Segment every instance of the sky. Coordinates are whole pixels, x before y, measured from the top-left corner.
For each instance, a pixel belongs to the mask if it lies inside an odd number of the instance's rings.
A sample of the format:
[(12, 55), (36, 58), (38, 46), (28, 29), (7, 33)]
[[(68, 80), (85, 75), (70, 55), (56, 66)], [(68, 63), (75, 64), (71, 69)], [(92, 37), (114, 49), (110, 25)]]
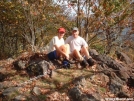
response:
[[(76, 5), (72, 7), (69, 2), (68, 4), (68, 1), (70, 0), (53, 0), (54, 2), (55, 3), (61, 6), (61, 7), (64, 11), (64, 14), (69, 16), (67, 17), (72, 20), (76, 18), (77, 14), (77, 5), (75, 4)], [(84, 2), (85, 2), (85, 0), (81, 0), (81, 2), (79, 2), (83, 5), (80, 6), (82, 8), (83, 7), (83, 11), (85, 14), (86, 12), (86, 8), (84, 7), (83, 6)], [(98, 7), (99, 3), (98, 5), (98, 0), (90, 0), (96, 3), (92, 6), (94, 6), (94, 5)], [(91, 15), (94, 14), (91, 10), (92, 10), (92, 7), (90, 7), (90, 10), (89, 15), (86, 16), (89, 16)]]

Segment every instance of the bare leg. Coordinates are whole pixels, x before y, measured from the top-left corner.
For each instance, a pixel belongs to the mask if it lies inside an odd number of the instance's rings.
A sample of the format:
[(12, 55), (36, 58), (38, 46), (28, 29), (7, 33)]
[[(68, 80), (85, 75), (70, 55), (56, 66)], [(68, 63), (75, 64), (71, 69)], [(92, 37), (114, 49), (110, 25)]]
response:
[(72, 56), (77, 60), (82, 61), (83, 59), (83, 58), (78, 50), (74, 50), (72, 53)]
[(81, 52), (84, 56), (85, 55), (87, 61), (90, 66), (92, 66), (96, 63), (95, 62), (89, 54), (88, 49), (87, 47), (83, 47), (81, 48)]
[[(88, 66), (88, 64), (84, 58), (83, 58), (81, 54), (78, 50), (74, 50), (73, 53), (72, 53), (75, 58), (75, 59), (79, 61), (81, 66), (86, 67)], [(77, 67), (80, 67), (78, 65), (80, 64), (78, 62)]]
[(69, 54), (70, 54), (70, 48), (69, 44), (64, 44), (66, 45), (63, 45), (59, 47), (64, 53)]
[(88, 48), (83, 46), (81, 49), (81, 54), (84, 55), (85, 55), (86, 59), (93, 58), (89, 55)]
[[(70, 52), (70, 48), (69, 44), (66, 44), (59, 47), (59, 49), (63, 52), (65, 52), (63, 53), (69, 56)], [(57, 56), (60, 57), (64, 57), (64, 56), (57, 51)]]

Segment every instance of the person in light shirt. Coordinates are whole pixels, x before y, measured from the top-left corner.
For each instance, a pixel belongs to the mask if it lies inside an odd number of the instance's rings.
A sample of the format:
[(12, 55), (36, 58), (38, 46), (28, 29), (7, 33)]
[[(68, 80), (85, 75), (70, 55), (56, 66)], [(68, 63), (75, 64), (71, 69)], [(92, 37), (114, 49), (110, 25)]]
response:
[(63, 37), (64, 37), (65, 33), (65, 29), (62, 27), (58, 29), (58, 33), (57, 36), (54, 36), (49, 43), (48, 54), (47, 55), (50, 60), (53, 60), (58, 59), (62, 56), (63, 57), (65, 57), (65, 59), (69, 60), (70, 48), (69, 44), (65, 44)]
[[(86, 65), (92, 66), (96, 63), (95, 62), (89, 54), (88, 49), (88, 45), (86, 41), (81, 37), (79, 35), (79, 31), (77, 27), (74, 27), (72, 33), (72, 35), (68, 37), (65, 41), (65, 43), (70, 45), (71, 56), (74, 58), (79, 60), (81, 65), (84, 66), (88, 66)], [(84, 55), (86, 59), (83, 58)]]

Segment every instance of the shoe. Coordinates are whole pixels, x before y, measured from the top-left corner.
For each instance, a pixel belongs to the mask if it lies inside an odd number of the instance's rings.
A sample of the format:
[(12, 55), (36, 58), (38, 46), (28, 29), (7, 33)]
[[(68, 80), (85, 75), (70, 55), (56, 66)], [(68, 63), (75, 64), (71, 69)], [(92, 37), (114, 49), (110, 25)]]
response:
[(88, 64), (86, 60), (84, 59), (85, 60), (81, 61), (80, 65), (84, 67), (88, 66)]
[(89, 65), (89, 66), (93, 66), (95, 63), (95, 62), (92, 58), (88, 58), (90, 59), (87, 59), (87, 61)]

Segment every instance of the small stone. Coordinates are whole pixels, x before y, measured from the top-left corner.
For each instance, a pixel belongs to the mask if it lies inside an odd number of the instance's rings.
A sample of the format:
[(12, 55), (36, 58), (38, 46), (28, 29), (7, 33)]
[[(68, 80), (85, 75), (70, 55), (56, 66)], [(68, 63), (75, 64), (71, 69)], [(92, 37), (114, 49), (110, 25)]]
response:
[(14, 100), (17, 101), (26, 101), (26, 97), (23, 95), (19, 95), (15, 97)]
[(41, 92), (40, 88), (36, 87), (33, 88), (33, 93), (36, 95), (40, 95), (41, 93)]

